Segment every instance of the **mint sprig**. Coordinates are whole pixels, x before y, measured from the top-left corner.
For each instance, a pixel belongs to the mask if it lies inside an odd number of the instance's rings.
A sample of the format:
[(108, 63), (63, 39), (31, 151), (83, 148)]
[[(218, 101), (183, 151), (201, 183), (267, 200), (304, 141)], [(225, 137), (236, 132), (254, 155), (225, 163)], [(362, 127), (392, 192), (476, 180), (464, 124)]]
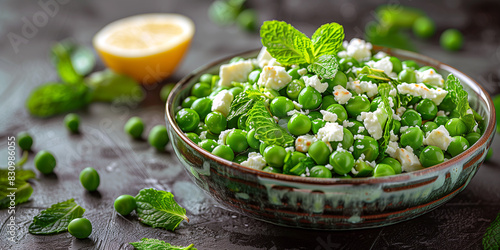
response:
[(500, 247), (500, 214), (498, 214), (496, 218), (487, 229), (482, 241), (482, 246), (483, 244), (484, 249), (499, 249)]
[(69, 199), (69, 200), (52, 205), (51, 207), (45, 210), (41, 211), (38, 215), (34, 217), (32, 222), (29, 227), (29, 232), (32, 234), (52, 234), (67, 231), (69, 223), (76, 218), (81, 218), (85, 210), (73, 201), (75, 199)]
[(390, 106), (389, 95), (390, 97), (390, 92), (393, 87), (386, 83), (381, 83), (378, 87), (378, 91), (380, 95), (383, 105), (384, 110), (385, 110), (388, 116), (388, 118), (384, 126), (382, 126), (384, 132), (382, 138), (379, 140), (380, 144), (379, 158), (380, 160), (384, 158), (386, 154), (385, 152), (389, 143), (390, 139), (390, 133), (393, 129), (395, 125), (394, 126), (392, 115), (393, 115), (393, 111), (391, 107)]
[(247, 128), (251, 129), (255, 129), (255, 138), (264, 142), (270, 145), (276, 145), (283, 146), (292, 145), (294, 142), (294, 137), (287, 133), (287, 131), (278, 125), (271, 116), (265, 105), (265, 101), (260, 100), (255, 102), (255, 103), (251, 110), (249, 111), (248, 116), (246, 123)]
[(476, 123), (473, 112), (468, 114), (468, 110), (471, 109), (469, 105), (468, 98), (468, 94), (463, 88), (459, 79), (452, 74), (449, 74), (446, 81), (445, 86), (445, 90), (447, 90), (449, 95), (451, 95), (453, 101), (456, 105), (456, 109), (460, 115), (460, 119), (464, 122), (468, 129), (468, 132), (471, 132)]
[(344, 31), (342, 26), (336, 23), (325, 24), (318, 28), (313, 35), (311, 40), (304, 34), (285, 22), (273, 20), (264, 22), (260, 31), (262, 45), (266, 47), (269, 53), (280, 63), (284, 65), (309, 65), (308, 69), (323, 78), (330, 79), (334, 77), (339, 67), (335, 55), (341, 48), (344, 37)]
[(135, 249), (140, 250), (192, 250), (197, 250), (192, 243), (191, 245), (185, 247), (179, 246), (174, 246), (164, 241), (156, 239), (144, 238), (142, 238), (140, 242), (132, 242), (128, 244), (132, 245)]
[(177, 204), (172, 193), (151, 188), (151, 189), (142, 189), (136, 197), (135, 196), (137, 206), (136, 211), (140, 221), (143, 223), (153, 227), (161, 227), (173, 231), (183, 220), (190, 221), (186, 215), (186, 210)]

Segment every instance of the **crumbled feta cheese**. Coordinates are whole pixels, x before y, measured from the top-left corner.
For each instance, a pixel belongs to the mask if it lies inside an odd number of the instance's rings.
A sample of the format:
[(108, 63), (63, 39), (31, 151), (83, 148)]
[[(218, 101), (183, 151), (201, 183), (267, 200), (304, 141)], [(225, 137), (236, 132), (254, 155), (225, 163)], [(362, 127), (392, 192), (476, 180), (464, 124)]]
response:
[(356, 132), (361, 133), (364, 131), (365, 131), (365, 130), (364, 126), (360, 126), (359, 128), (358, 126), (358, 131)]
[(262, 68), (266, 66), (268, 66), (269, 62), (273, 59), (274, 59), (267, 50), (267, 48), (263, 46), (259, 53), (256, 59), (257, 63), (260, 68)]
[(221, 145), (226, 145), (226, 139), (229, 133), (233, 131), (235, 129), (233, 128), (234, 129), (229, 129), (222, 131), (219, 135), (219, 137), (217, 143)]
[(376, 165), (376, 161), (370, 161), (372, 162), (366, 161), (365, 162), (373, 168), (375, 168), (377, 164)]
[(425, 83), (438, 87), (443, 87), (444, 85), (444, 80), (442, 76), (438, 73), (436, 73), (433, 69), (429, 69), (422, 72), (418, 71), (415, 71), (416, 75), (416, 79), (418, 83)]
[(388, 97), (390, 107), (393, 108), (395, 105), (392, 97)]
[(353, 137), (355, 140), (360, 139), (364, 139), (364, 135), (358, 134), (356, 135), (353, 136)]
[(406, 110), (406, 108), (404, 107), (400, 107), (396, 110), (396, 114), (399, 116), (402, 116)]
[(370, 61), (366, 63), (369, 67), (376, 69), (382, 70), (387, 74), (388, 74), (392, 73), (393, 67), (391, 60), (390, 62), (390, 57), (385, 57), (377, 61)]
[(287, 72), (284, 67), (278, 66), (265, 66), (262, 71), (260, 75), (259, 79), (257, 83), (260, 87), (264, 87), (268, 89), (280, 90), (281, 89), (287, 85), (292, 79), (292, 78)]
[(326, 91), (328, 87), (328, 83), (326, 82), (321, 82), (318, 76), (316, 75), (314, 75), (310, 77), (306, 76), (301, 77), (304, 81), (306, 87), (309, 86), (315, 89), (319, 92), (322, 93)]
[(353, 38), (350, 42), (344, 41), (344, 46), (346, 50), (338, 53), (339, 57), (348, 57), (346, 56), (352, 57), (358, 61), (362, 61), (369, 60), (371, 56), (371, 54), (372, 44), (358, 38)]
[(404, 133), (409, 127), (410, 126), (404, 126), (400, 127), (400, 133)]
[(336, 122), (338, 118), (337, 114), (324, 110), (320, 110), (320, 112), (323, 116), (323, 120), (329, 122)]
[(443, 100), (447, 94), (448, 92), (445, 90), (441, 88), (432, 89), (427, 87), (425, 84), (413, 84), (403, 83), (397, 86), (397, 87), (400, 94), (409, 94), (415, 96), (420, 96), (423, 98), (432, 100), (436, 105), (439, 105)]
[(401, 121), (401, 117), (396, 114), (393, 114), (392, 117), (394, 120)]
[(466, 114), (473, 114), (473, 113), (472, 109), (469, 108), (466, 112)]
[(402, 171), (406, 172), (410, 172), (418, 170), (423, 169), (423, 168), (417, 156), (410, 150), (408, 150), (412, 148), (408, 147), (404, 149), (402, 148), (398, 148), (396, 159), (400, 162), (402, 167)]
[(241, 165), (243, 166), (252, 168), (260, 170), (265, 167), (267, 163), (262, 155), (256, 152), (250, 152), (248, 155), (248, 159), (242, 162)]
[(297, 69), (297, 73), (302, 76), (306, 75), (308, 71), (307, 70), (306, 68), (303, 68), (298, 70)]
[(335, 101), (336, 101), (340, 104), (344, 104), (348, 102), (351, 99), (352, 95), (349, 91), (340, 85), (336, 85), (333, 89), (334, 90), (333, 93)]
[(206, 135), (208, 131), (202, 131), (199, 136), (199, 139), (202, 140), (206, 139)]
[(388, 56), (387, 53), (383, 52), (384, 51), (380, 51), (376, 53), (373, 57), (377, 59), (381, 59)]
[(358, 149), (364, 149), (364, 145), (360, 144), (355, 147)]
[(351, 148), (350, 146), (348, 150), (351, 152), (353, 152), (354, 151), (354, 147), (352, 145)]
[(295, 148), (292, 146), (288, 147), (285, 148), (286, 152), (290, 152), (291, 153), (295, 151)]
[(228, 114), (230, 109), (231, 103), (233, 100), (233, 94), (227, 90), (222, 90), (216, 95), (215, 96), (213, 100), (211, 110), (214, 111), (218, 111), (222, 113), (226, 118)]
[(437, 116), (446, 116), (445, 111), (441, 110), (437, 112)]
[(241, 82), (246, 82), (248, 75), (253, 69), (253, 64), (251, 60), (245, 60), (243, 61), (236, 62), (229, 64), (225, 64), (221, 66), (219, 74), (220, 78), (219, 85), (225, 87), (231, 87), (232, 81)]
[(342, 126), (343, 124), (344, 129), (345, 128), (351, 127), (355, 125), (354, 122), (349, 122), (348, 120), (344, 120)]
[(312, 145), (312, 143), (316, 141), (316, 138), (312, 135), (302, 135), (298, 137), (297, 138), (295, 141), (295, 149), (298, 151), (306, 153), (311, 145)]
[(424, 146), (425, 145), (429, 145), (438, 147), (444, 151), (446, 151), (452, 140), (452, 138), (449, 133), (443, 124), (436, 129), (432, 130), (426, 137), (423, 141)]
[(303, 107), (304, 106), (295, 101), (293, 101), (294, 107), (297, 109), (302, 109)]
[(397, 94), (397, 90), (394, 88), (393, 87), (389, 93), (390, 96), (396, 96)]
[(335, 141), (342, 141), (343, 139), (343, 127), (337, 123), (327, 122), (324, 127), (320, 128), (318, 131), (317, 136), (316, 134), (317, 139), (322, 140), (326, 142)]
[(390, 141), (385, 152), (390, 156), (393, 158), (396, 158), (398, 149), (399, 149), (397, 141)]
[(354, 91), (359, 94), (366, 93), (368, 97), (372, 97), (378, 94), (378, 88), (377, 84), (373, 83), (370, 81), (365, 81), (355, 80), (353, 81), (348, 81), (347, 84), (347, 89)]
[(330, 170), (334, 169), (333, 168), (333, 166), (329, 164), (326, 164), (325, 167)]
[(363, 152), (358, 159), (359, 160), (364, 160), (366, 156), (365, 155)]
[(391, 129), (390, 134), (390, 141), (392, 141), (397, 142), (399, 138), (398, 137), (398, 136), (394, 134), (394, 133)]
[(373, 112), (361, 112), (361, 113), (357, 118), (358, 121), (362, 121), (369, 134), (376, 140), (382, 138), (383, 133), (383, 129), (382, 124), (384, 124), (388, 117), (388, 116), (384, 110), (380, 108)]

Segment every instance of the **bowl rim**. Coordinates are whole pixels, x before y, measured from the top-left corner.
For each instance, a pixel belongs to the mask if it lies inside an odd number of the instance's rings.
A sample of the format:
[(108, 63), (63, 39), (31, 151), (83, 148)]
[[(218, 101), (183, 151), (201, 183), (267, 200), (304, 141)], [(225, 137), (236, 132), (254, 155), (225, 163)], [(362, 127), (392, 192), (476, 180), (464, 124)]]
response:
[(416, 171), (389, 176), (373, 178), (374, 177), (365, 177), (348, 179), (332, 178), (320, 178), (296, 176), (278, 173), (272, 173), (247, 167), (242, 165), (222, 158), (212, 154), (199, 146), (188, 138), (176, 124), (173, 104), (174, 96), (186, 87), (186, 83), (190, 81), (197, 75), (211, 69), (217, 65), (229, 61), (232, 57), (241, 56), (257, 53), (261, 48), (246, 51), (221, 58), (204, 65), (196, 69), (180, 80), (172, 90), (167, 99), (166, 106), (166, 115), (167, 121), (172, 127), (175, 133), (186, 143), (199, 153), (217, 163), (233, 169), (255, 175), (262, 178), (268, 178), (283, 181), (305, 184), (328, 185), (356, 185), (386, 183), (394, 183), (407, 181), (417, 176), (428, 177), (433, 173), (452, 168), (460, 161), (472, 156), (476, 150), (483, 146), (494, 133), (496, 120), (496, 116), (494, 106), (491, 98), (484, 88), (473, 79), (464, 73), (455, 68), (430, 57), (410, 51), (374, 45), (372, 51), (378, 52), (382, 51), (390, 55), (394, 54), (399, 57), (407, 57), (420, 63), (420, 64), (433, 66), (439, 69), (443, 69), (462, 79), (465, 79), (480, 89), (477, 93), (473, 87), (472, 91), (481, 98), (485, 97), (487, 106), (491, 111), (489, 117), (489, 121), (484, 132), (478, 141), (464, 152), (443, 163)]

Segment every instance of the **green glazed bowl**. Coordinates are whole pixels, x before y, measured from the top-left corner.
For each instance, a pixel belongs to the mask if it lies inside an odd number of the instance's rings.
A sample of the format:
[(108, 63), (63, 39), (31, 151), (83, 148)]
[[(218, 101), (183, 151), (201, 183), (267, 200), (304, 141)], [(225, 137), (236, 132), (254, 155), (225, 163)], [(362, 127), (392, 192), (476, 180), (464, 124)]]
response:
[(303, 228), (331, 230), (357, 229), (384, 226), (411, 219), (430, 211), (448, 201), (464, 189), (475, 174), (485, 158), (495, 133), (495, 113), (492, 100), (483, 88), (472, 79), (456, 69), (433, 59), (411, 52), (374, 46), (374, 51), (382, 51), (405, 60), (414, 60), (418, 63), (435, 67), (444, 76), (451, 72), (460, 79), (469, 95), (470, 104), (478, 113), (486, 119), (486, 127), (484, 133), (477, 143), (458, 156), (441, 164), (418, 171), (380, 178), (328, 179), (304, 177), (270, 173), (246, 167), (213, 155), (188, 139), (175, 122), (175, 114), (182, 100), (188, 96), (190, 89), (204, 73), (217, 73), (219, 66), (228, 62), (231, 57), (238, 56), (245, 58), (256, 57), (258, 50), (239, 54), (209, 64), (193, 72), (180, 81), (172, 91), (166, 103), (166, 125), (176, 154), (192, 180), (203, 190), (225, 207), (253, 218), (280, 225)]

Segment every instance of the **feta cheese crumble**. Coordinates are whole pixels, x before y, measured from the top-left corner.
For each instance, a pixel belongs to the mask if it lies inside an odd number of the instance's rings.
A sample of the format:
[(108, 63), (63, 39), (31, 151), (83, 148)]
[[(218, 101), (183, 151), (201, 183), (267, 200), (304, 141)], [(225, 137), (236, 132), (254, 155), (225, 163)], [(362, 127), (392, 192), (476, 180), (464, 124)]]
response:
[(349, 91), (340, 85), (338, 85), (333, 88), (333, 93), (335, 101), (336, 101), (340, 104), (342, 104), (342, 105), (346, 103), (351, 99), (352, 95)]
[(280, 66), (265, 66), (263, 69), (257, 82), (258, 86), (267, 88), (268, 89), (279, 90), (286, 86), (290, 81), (291, 83), (292, 78), (287, 72), (285, 68)]
[(336, 122), (338, 118), (337, 114), (324, 110), (320, 110), (320, 112), (323, 116), (323, 120), (329, 122)]
[(300, 137), (299, 135), (295, 141), (295, 149), (300, 152), (306, 153), (311, 145), (316, 141), (316, 138), (312, 135), (301, 135)]
[(446, 151), (452, 140), (452, 138), (449, 133), (443, 124), (436, 129), (432, 130), (426, 137), (423, 141), (424, 146), (425, 145), (429, 145), (438, 147), (444, 151)]
[(247, 167), (253, 168), (255, 169), (262, 170), (266, 165), (267, 164), (263, 156), (260, 154), (256, 152), (250, 152), (248, 155), (248, 159), (242, 162), (241, 165)]
[(382, 138), (383, 133), (383, 129), (382, 124), (387, 120), (388, 116), (384, 110), (380, 108), (373, 112), (361, 112), (361, 113), (357, 118), (358, 121), (363, 122), (364, 125), (368, 133), (376, 140)]
[(368, 97), (372, 97), (378, 94), (378, 86), (370, 81), (365, 81), (355, 80), (353, 81), (348, 81), (347, 84), (347, 89), (354, 91), (358, 94), (366, 93)]
[(409, 94), (415, 96), (419, 96), (425, 99), (429, 99), (433, 101), (436, 105), (439, 105), (443, 100), (447, 94), (448, 92), (445, 90), (441, 88), (432, 89), (427, 87), (425, 84), (415, 84), (401, 83), (401, 84), (397, 86), (398, 90), (400, 94)]
[(213, 100), (211, 110), (214, 111), (218, 111), (222, 113), (226, 118), (228, 114), (230, 109), (231, 103), (233, 100), (233, 94), (227, 90), (222, 90), (216, 95), (215, 96)]
[(234, 81), (239, 82), (246, 82), (248, 75), (253, 69), (253, 64), (251, 60), (246, 60), (242, 61), (236, 62), (229, 64), (225, 64), (221, 66), (219, 74), (220, 78), (219, 85), (223, 87), (231, 87), (231, 83)]
[(418, 83), (426, 83), (430, 85), (442, 88), (444, 85), (444, 80), (442, 76), (438, 73), (435, 72), (434, 69), (429, 69), (422, 72), (419, 71), (415, 71), (416, 75), (416, 79)]
[(369, 67), (376, 69), (383, 70), (386, 74), (390, 75), (388, 74), (392, 73), (393, 67), (391, 60), (390, 62), (390, 57), (387, 56), (377, 61), (370, 61), (366, 63)]
[(340, 125), (336, 123), (329, 122), (325, 124), (325, 126), (319, 129), (317, 135), (316, 134), (317, 139), (322, 140), (325, 142), (336, 141), (342, 141), (343, 139), (343, 126)]
[(358, 38), (353, 38), (350, 42), (344, 41), (344, 46), (346, 50), (338, 53), (339, 57), (348, 57), (346, 56), (352, 57), (358, 61), (365, 61), (370, 59), (371, 55), (372, 44)]
[(302, 78), (304, 81), (306, 87), (308, 86), (312, 87), (318, 91), (318, 92), (322, 93), (326, 91), (328, 87), (328, 83), (326, 82), (321, 82), (318, 76), (318, 75), (311, 76), (313, 77), (303, 76)]

